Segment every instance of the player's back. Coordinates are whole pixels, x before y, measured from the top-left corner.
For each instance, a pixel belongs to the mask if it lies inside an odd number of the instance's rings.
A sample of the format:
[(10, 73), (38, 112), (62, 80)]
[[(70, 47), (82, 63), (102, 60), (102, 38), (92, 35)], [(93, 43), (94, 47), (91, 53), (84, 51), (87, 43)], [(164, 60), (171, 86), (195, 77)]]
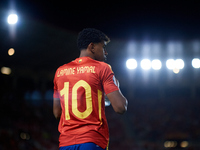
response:
[(102, 147), (106, 147), (109, 138), (108, 131), (108, 127), (105, 115), (104, 94), (102, 83), (102, 77), (104, 70), (106, 64), (102, 62), (96, 61), (88, 57), (82, 57), (60, 67), (59, 67), (55, 75), (54, 84), (58, 87), (54, 87), (58, 92), (58, 96), (60, 99), (62, 109), (62, 113), (59, 125), (60, 139), (60, 146), (73, 145), (92, 141), (96, 144)]

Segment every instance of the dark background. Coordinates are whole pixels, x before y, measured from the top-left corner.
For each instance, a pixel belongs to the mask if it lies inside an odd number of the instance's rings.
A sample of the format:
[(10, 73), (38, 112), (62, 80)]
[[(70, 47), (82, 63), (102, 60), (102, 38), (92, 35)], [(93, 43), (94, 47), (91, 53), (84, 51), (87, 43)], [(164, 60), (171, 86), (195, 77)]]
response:
[[(106, 112), (110, 129), (110, 149), (118, 150), (119, 149), (137, 149), (141, 150), (145, 149), (170, 149), (163, 146), (167, 140), (176, 141), (175, 149), (185, 149), (194, 150), (199, 149), (200, 133), (199, 123), (200, 89), (200, 79), (199, 81), (200, 70), (192, 68), (191, 61), (194, 57), (200, 58), (200, 10), (198, 1), (147, 1), (143, 0), (137, 1), (75, 1), (35, 0), (31, 1), (19, 0), (0, 0), (0, 68), (5, 66), (10, 67), (12, 71), (10, 75), (0, 74), (0, 111), (1, 115), (0, 128), (0, 149), (58, 149), (58, 135), (57, 126), (58, 122), (54, 119), (52, 111), (52, 94), (54, 73), (59, 66), (69, 62), (79, 56), (79, 52), (76, 46), (76, 40), (78, 33), (84, 28), (89, 27), (96, 28), (102, 31), (111, 38), (111, 43), (106, 47), (109, 54), (107, 62), (111, 65), (116, 76), (119, 79), (122, 92), (127, 98), (129, 102), (128, 112), (122, 116), (115, 114), (111, 106), (106, 108)], [(159, 58), (162, 62), (162, 69), (158, 71), (142, 71), (139, 66), (134, 70), (127, 70), (125, 65), (128, 58), (134, 58), (138, 61), (146, 57), (152, 59)], [(169, 58), (182, 58), (185, 62), (185, 68), (178, 74), (174, 74), (173, 72), (166, 69), (165, 62)], [(19, 18), (18, 22), (15, 26), (14, 34), (11, 32), (11, 28), (6, 19), (11, 10), (15, 10)], [(15, 55), (9, 56), (7, 52), (10, 47), (15, 48)], [(183, 140), (189, 142), (189, 146), (182, 148), (180, 145)], [(175, 49), (169, 49), (171, 43)], [(158, 50), (154, 45), (159, 45)]]

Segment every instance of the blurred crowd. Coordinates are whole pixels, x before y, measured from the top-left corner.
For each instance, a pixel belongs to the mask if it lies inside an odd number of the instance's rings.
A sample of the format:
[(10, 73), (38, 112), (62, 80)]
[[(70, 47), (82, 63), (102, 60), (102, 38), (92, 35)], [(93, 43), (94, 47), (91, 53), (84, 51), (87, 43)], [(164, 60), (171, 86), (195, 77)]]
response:
[[(129, 150), (160, 150), (171, 149), (200, 150), (200, 109), (200, 101), (197, 99), (187, 99), (180, 97), (179, 98), (169, 99), (129, 99), (129, 104), (128, 111), (123, 115), (119, 115), (114, 112), (111, 106), (105, 108), (109, 126), (110, 134), (109, 150), (120, 150), (124, 149)], [(1, 117), (0, 126), (0, 150), (54, 150), (58, 149), (58, 141), (59, 133), (57, 129), (58, 121), (54, 118), (52, 108), (52, 90), (48, 90), (42, 94), (38, 89), (33, 91), (26, 91), (22, 97), (18, 98), (14, 95), (8, 93), (1, 97), (0, 106), (0, 119)], [(181, 147), (178, 142), (176, 148), (168, 148), (164, 147), (164, 142), (168, 140), (183, 141), (187, 141), (189, 144), (184, 147)]]
[[(193, 150), (200, 150), (200, 115), (199, 117), (200, 109), (200, 101), (197, 99), (185, 99), (180, 97), (173, 99), (163, 99), (165, 100), (157, 99), (133, 99), (131, 102), (129, 99), (129, 107), (127, 113), (122, 117), (114, 117), (108, 115), (111, 133), (111, 140), (114, 140), (116, 142), (111, 142), (111, 147), (115, 150), (119, 150), (123, 148), (132, 150), (154, 150), (173, 149), (180, 150), (178, 149)], [(167, 141), (175, 141), (177, 145), (170, 145), (174, 147), (164, 147), (167, 146), (163, 144)], [(185, 145), (180, 145), (184, 140), (189, 144)], [(115, 136), (116, 133), (119, 136)], [(116, 130), (117, 132), (113, 134)]]

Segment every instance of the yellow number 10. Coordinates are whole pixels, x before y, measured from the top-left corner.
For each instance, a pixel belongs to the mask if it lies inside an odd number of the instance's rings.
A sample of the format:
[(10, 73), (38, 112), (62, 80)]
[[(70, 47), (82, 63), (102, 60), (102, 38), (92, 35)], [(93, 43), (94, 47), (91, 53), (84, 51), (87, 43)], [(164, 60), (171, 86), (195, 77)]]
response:
[[(93, 110), (92, 101), (91, 87), (87, 82), (83, 80), (79, 80), (72, 88), (72, 111), (75, 116), (81, 119), (85, 119), (86, 118), (91, 114)], [(66, 120), (70, 120), (69, 109), (69, 103), (68, 105), (69, 99), (69, 82), (65, 82), (64, 84), (64, 88), (60, 91), (60, 95), (63, 96), (64, 94), (64, 100), (65, 114), (65, 118)], [(87, 109), (83, 112), (80, 112), (78, 109), (77, 91), (79, 87), (83, 87), (85, 90), (86, 108)], [(101, 120), (101, 105), (102, 93), (99, 89), (98, 91), (98, 95), (99, 115), (100, 122)]]

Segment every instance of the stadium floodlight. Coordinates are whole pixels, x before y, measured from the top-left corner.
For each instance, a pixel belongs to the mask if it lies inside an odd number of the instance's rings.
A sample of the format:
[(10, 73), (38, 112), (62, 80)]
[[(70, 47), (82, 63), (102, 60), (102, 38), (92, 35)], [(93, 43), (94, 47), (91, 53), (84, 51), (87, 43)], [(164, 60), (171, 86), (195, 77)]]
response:
[(18, 20), (18, 16), (15, 14), (10, 14), (7, 19), (8, 24), (16, 24)]
[[(166, 62), (166, 65), (169, 70), (174, 70), (175, 68), (175, 72), (179, 72), (180, 70), (181, 69), (185, 68), (184, 67), (184, 61), (181, 59), (175, 59), (177, 60), (172, 59), (168, 59)], [(179, 71), (177, 71), (178, 69)]]
[(151, 61), (148, 59), (143, 59), (140, 64), (142, 69), (147, 70), (149, 70), (151, 67)]
[(179, 69), (183, 69), (184, 67), (184, 61), (181, 59), (176, 59), (175, 62), (175, 68)]
[(128, 69), (133, 70), (131, 69), (136, 69), (137, 67), (137, 61), (134, 59), (129, 59), (126, 61), (126, 65)]
[(169, 70), (173, 70), (175, 67), (175, 60), (173, 59), (169, 59), (166, 61), (166, 65)]
[(198, 68), (200, 68), (200, 59), (196, 58), (195, 57), (192, 61), (192, 66), (197, 69)]
[(151, 63), (153, 69), (156, 70), (160, 70), (162, 66), (162, 64), (160, 60), (156, 59), (154, 59)]

